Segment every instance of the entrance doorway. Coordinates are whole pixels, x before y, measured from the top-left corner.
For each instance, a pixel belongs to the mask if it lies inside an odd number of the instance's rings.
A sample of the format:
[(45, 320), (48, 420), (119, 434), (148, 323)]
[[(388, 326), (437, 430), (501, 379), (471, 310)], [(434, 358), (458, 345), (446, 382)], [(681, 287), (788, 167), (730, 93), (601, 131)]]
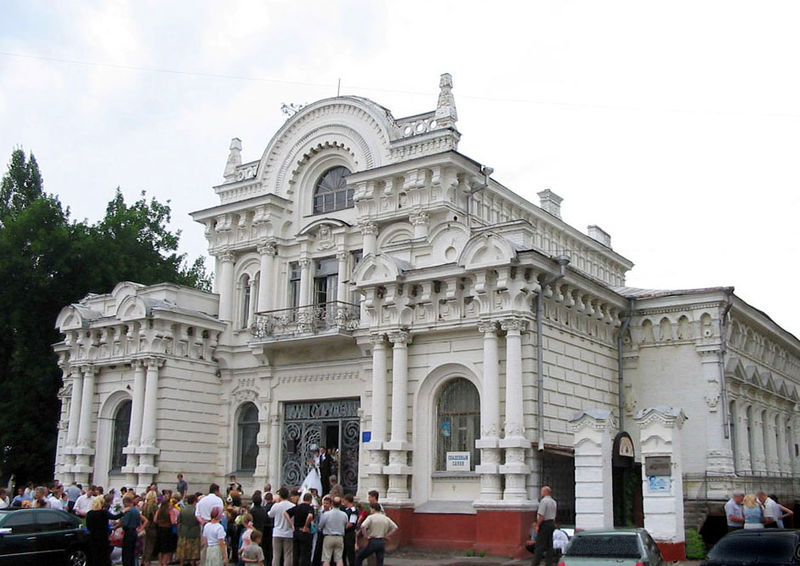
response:
[(281, 476), (281, 484), (289, 487), (299, 487), (310, 469), (310, 463), (315, 450), (324, 445), (329, 451), (338, 450), (334, 472), (346, 493), (356, 493), (358, 486), (358, 460), (360, 428), (358, 413), (360, 402), (359, 398), (338, 400), (326, 400), (290, 403), (284, 404), (284, 417), (282, 441)]
[(619, 432), (616, 437), (613, 445), (612, 462), (612, 478), (614, 527), (644, 527), (643, 499), (641, 475), (641, 464), (635, 462), (633, 443), (627, 432)]

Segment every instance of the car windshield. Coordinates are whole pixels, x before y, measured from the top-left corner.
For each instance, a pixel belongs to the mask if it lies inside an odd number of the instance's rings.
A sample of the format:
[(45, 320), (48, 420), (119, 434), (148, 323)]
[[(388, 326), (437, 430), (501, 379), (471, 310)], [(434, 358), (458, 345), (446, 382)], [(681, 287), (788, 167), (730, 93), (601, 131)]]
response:
[(633, 533), (629, 534), (587, 535), (575, 536), (563, 555), (567, 556), (602, 557), (621, 558), (639, 558), (641, 554), (637, 536)]
[(795, 537), (777, 533), (759, 533), (758, 535), (748, 536), (728, 536), (719, 541), (709, 553), (709, 559), (716, 560), (742, 562), (753, 562), (758, 561), (762, 563), (775, 562), (790, 562), (795, 550)]

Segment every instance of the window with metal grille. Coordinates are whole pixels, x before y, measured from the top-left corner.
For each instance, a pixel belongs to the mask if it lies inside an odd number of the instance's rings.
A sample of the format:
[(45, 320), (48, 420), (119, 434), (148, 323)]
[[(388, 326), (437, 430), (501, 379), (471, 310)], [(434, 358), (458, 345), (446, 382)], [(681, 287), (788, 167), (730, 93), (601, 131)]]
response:
[(468, 452), (470, 456), (470, 470), (474, 470), (475, 465), (480, 463), (479, 459), (480, 453), (475, 447), (475, 442), (480, 434), (480, 399), (477, 389), (469, 380), (462, 378), (457, 378), (448, 382), (442, 389), (437, 404), (437, 436), (436, 471), (447, 471), (447, 454), (454, 452)]
[(259, 431), (258, 410), (256, 406), (252, 403), (246, 403), (240, 408), (237, 423), (237, 471), (254, 471), (256, 467), (256, 462), (258, 454), (257, 436)]
[(132, 402), (128, 400), (120, 404), (116, 412), (113, 423), (113, 434), (111, 460), (111, 472), (120, 472), (123, 466), (127, 465), (127, 455), (123, 453), (123, 448), (127, 445), (130, 425)]
[(350, 170), (343, 166), (339, 166), (327, 170), (320, 178), (315, 188), (314, 195), (314, 203), (313, 207), (314, 213), (325, 213), (353, 207), (353, 189), (347, 187), (346, 176), (350, 174)]

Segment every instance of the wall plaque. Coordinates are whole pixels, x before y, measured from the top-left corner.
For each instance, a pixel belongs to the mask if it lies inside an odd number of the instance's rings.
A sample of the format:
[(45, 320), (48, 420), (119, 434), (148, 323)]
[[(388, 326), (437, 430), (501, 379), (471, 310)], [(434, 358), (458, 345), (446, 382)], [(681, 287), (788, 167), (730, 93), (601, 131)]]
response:
[(668, 456), (649, 456), (645, 458), (645, 476), (671, 476), (671, 458)]

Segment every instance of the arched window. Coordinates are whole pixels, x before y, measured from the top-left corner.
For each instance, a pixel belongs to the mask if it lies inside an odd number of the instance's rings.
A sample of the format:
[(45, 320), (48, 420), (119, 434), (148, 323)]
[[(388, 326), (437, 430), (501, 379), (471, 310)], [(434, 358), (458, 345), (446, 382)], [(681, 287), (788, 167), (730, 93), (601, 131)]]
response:
[(110, 471), (113, 473), (118, 472), (127, 464), (127, 455), (123, 453), (123, 448), (127, 445), (130, 426), (132, 402), (129, 399), (120, 404), (114, 417), (113, 424), (112, 449), (111, 456), (111, 467)]
[(448, 453), (450, 453), (451, 463), (461, 456), (453, 453), (468, 453), (470, 457), (469, 470), (474, 470), (475, 465), (479, 464), (479, 452), (475, 447), (475, 442), (480, 434), (480, 399), (477, 389), (469, 380), (462, 378), (456, 378), (445, 385), (442, 390), (436, 407), (437, 415), (437, 438), (436, 471), (447, 471)]
[(259, 432), (258, 409), (253, 403), (246, 403), (239, 410), (237, 422), (237, 471), (255, 471), (258, 453), (257, 436)]
[(321, 176), (316, 185), (314, 193), (314, 200), (313, 209), (314, 213), (323, 213), (335, 211), (353, 207), (353, 188), (347, 187), (346, 176), (350, 174), (350, 170), (342, 166), (338, 166), (328, 170)]

